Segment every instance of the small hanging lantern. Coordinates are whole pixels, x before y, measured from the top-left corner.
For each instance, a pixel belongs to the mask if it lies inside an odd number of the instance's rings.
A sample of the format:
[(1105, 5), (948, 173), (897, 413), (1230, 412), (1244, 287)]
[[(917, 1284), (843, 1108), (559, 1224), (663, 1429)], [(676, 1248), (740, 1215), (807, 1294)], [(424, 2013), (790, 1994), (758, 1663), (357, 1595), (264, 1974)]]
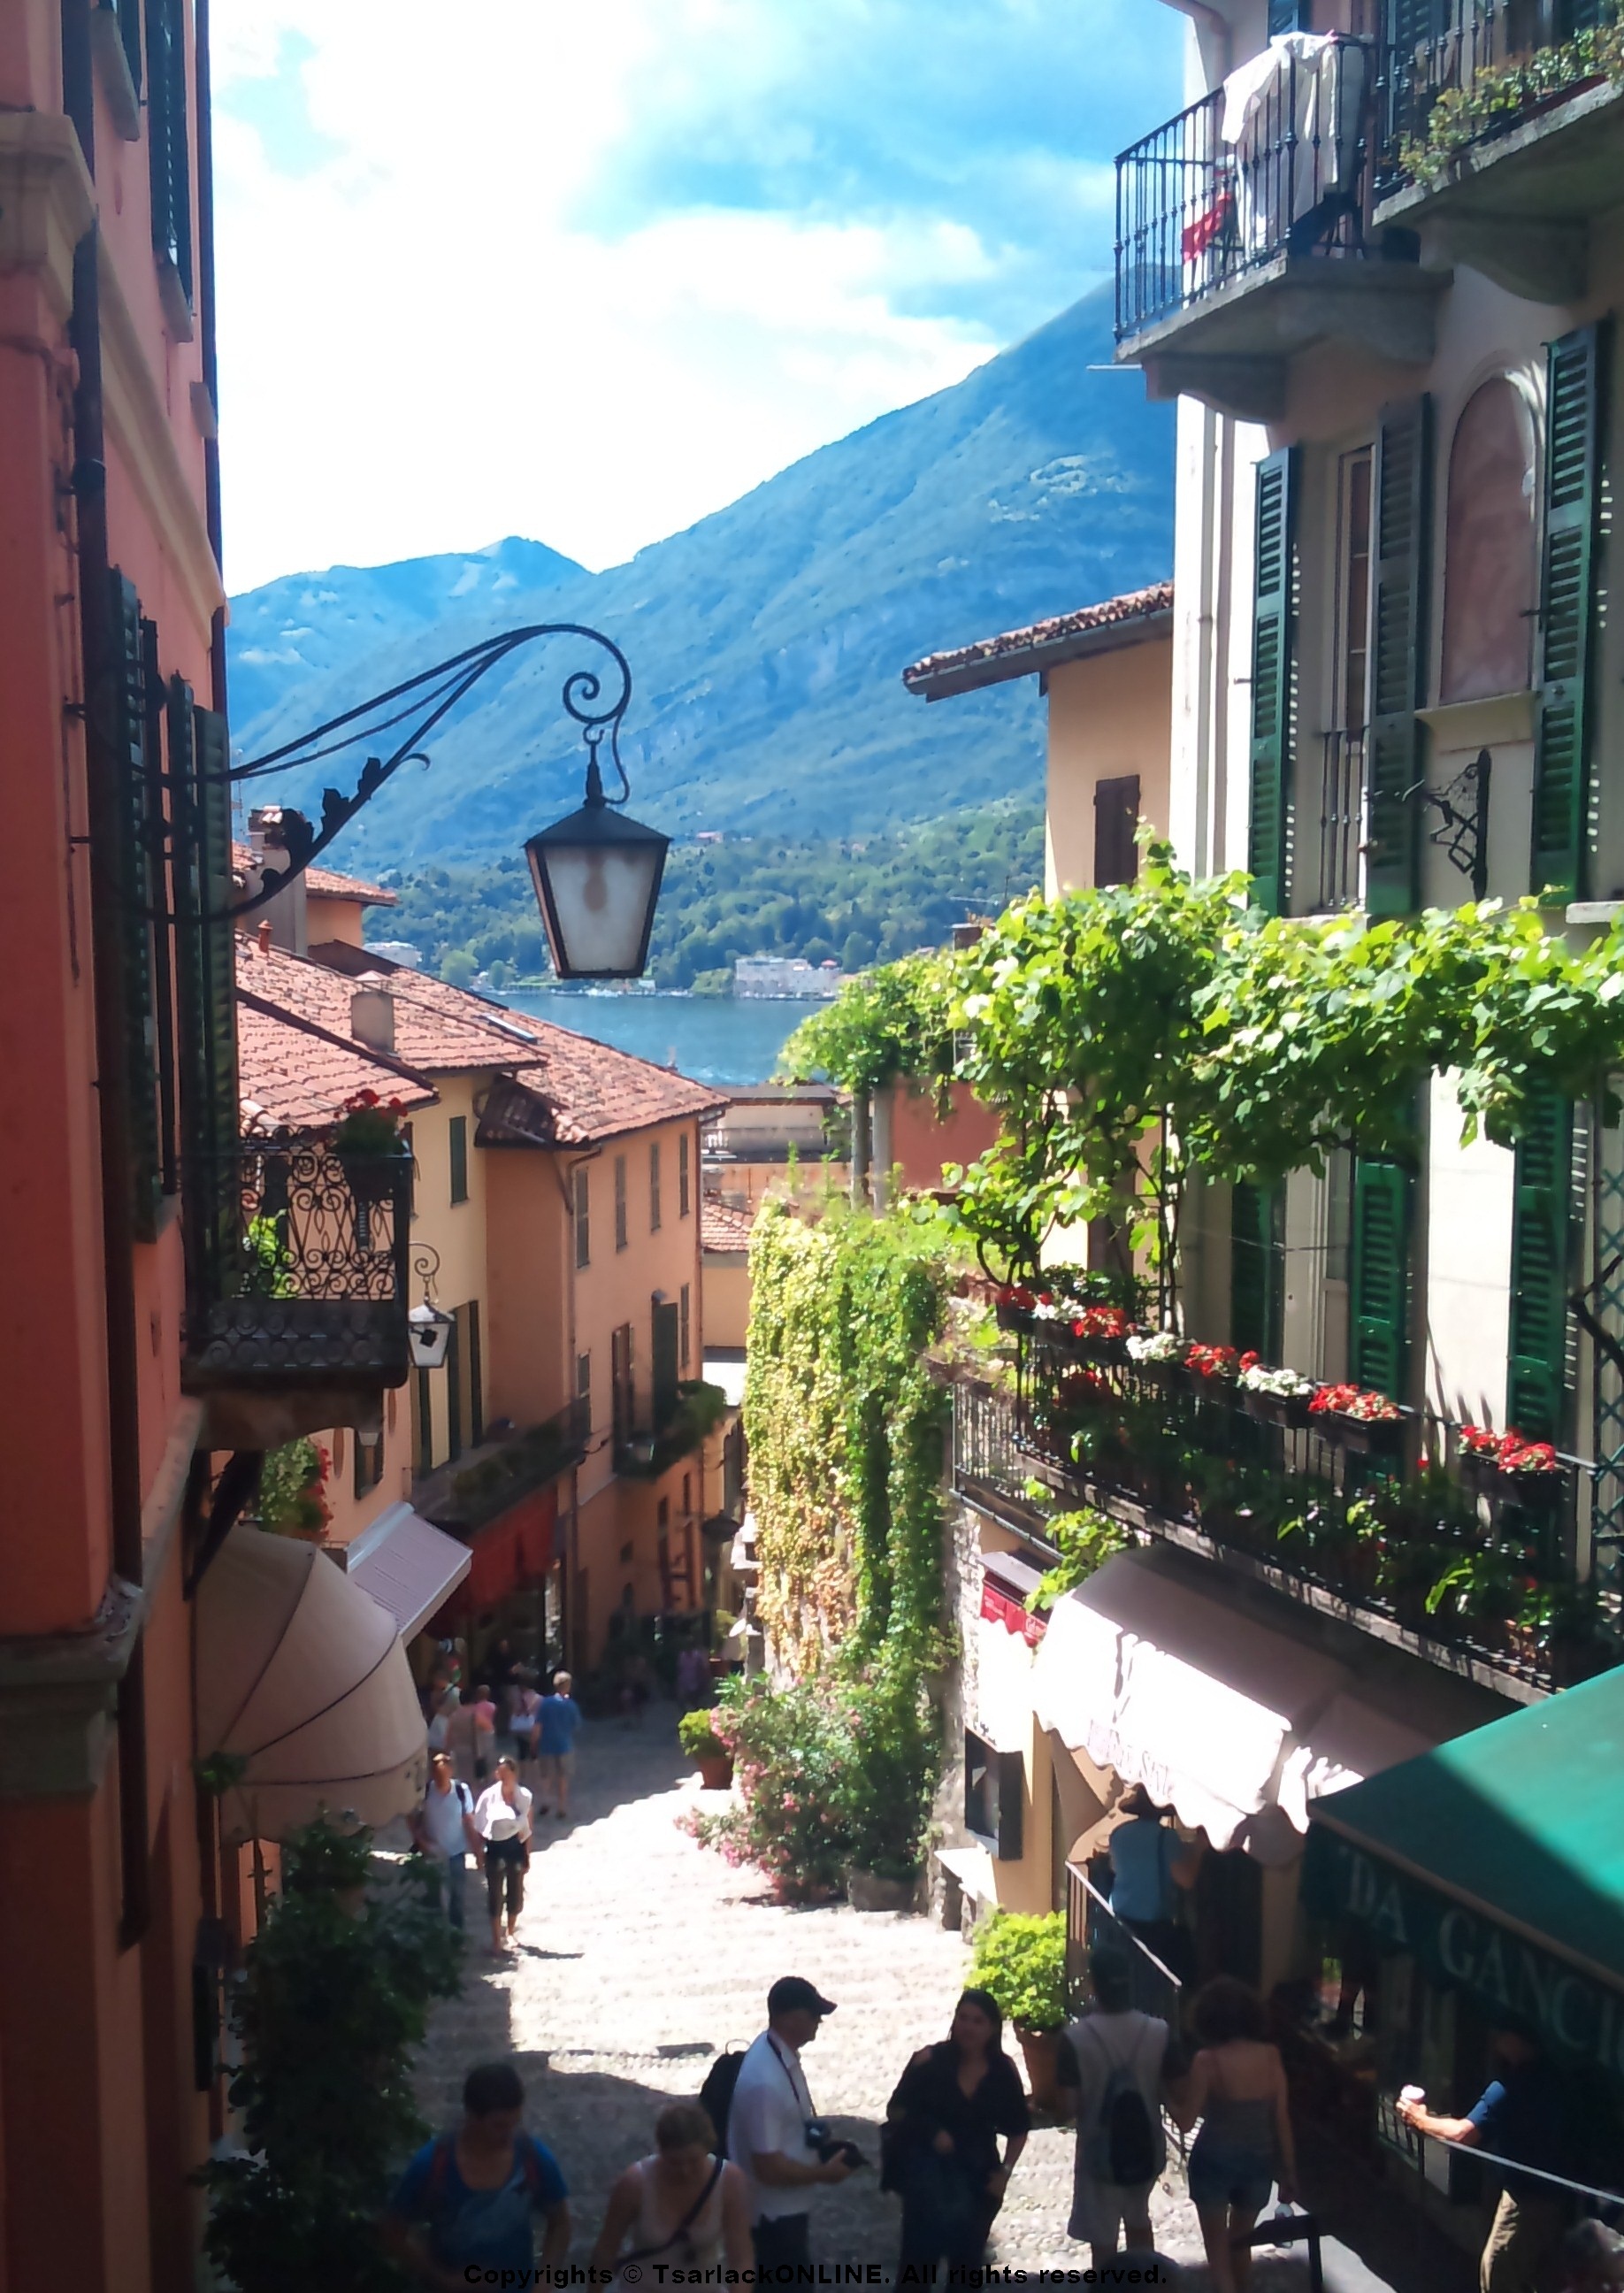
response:
[(628, 818), (607, 802), (595, 755), (589, 763), (585, 802), (578, 811), (530, 838), (525, 847), (555, 974), (562, 979), (617, 979), (640, 977), (644, 970), (669, 838)]
[(420, 1369), (434, 1369), (444, 1365), (456, 1319), (435, 1306), (432, 1296), (433, 1279), (440, 1265), (438, 1254), (432, 1245), (423, 1244), (414, 1255), (413, 1268), (424, 1280), (424, 1296), (407, 1316), (412, 1361)]

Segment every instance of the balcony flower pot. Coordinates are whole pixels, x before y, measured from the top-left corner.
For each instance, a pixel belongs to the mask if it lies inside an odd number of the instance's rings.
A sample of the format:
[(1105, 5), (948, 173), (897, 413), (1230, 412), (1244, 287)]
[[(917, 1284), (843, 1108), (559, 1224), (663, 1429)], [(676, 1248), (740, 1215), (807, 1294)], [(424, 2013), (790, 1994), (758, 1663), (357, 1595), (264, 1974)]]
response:
[(701, 1788), (707, 1790), (724, 1790), (731, 1787), (733, 1776), (733, 1763), (731, 1755), (724, 1754), (702, 1757), (697, 1762)]
[(847, 1897), (852, 1908), (859, 1912), (902, 1914), (913, 1910), (919, 1880), (917, 1873), (906, 1878), (889, 1876), (853, 1866), (848, 1875)]
[(1304, 1429), (1309, 1423), (1308, 1394), (1287, 1395), (1242, 1387), (1240, 1390), (1240, 1406), (1245, 1414), (1260, 1422), (1293, 1430)]
[(1358, 1418), (1341, 1412), (1324, 1412), (1315, 1421), (1329, 1438), (1351, 1453), (1394, 1457), (1402, 1449), (1403, 1419)]
[(400, 1149), (382, 1154), (357, 1152), (338, 1147), (335, 1150), (351, 1193), (355, 1202), (375, 1207), (392, 1198), (400, 1168), (408, 1158)]
[(1059, 2098), (1058, 2073), (1059, 2052), (1062, 2032), (1053, 2030), (1037, 2030), (1016, 2024), (1015, 2032), (1025, 2063), (1029, 2088), (1033, 2104), (1041, 2111), (1054, 2111)]

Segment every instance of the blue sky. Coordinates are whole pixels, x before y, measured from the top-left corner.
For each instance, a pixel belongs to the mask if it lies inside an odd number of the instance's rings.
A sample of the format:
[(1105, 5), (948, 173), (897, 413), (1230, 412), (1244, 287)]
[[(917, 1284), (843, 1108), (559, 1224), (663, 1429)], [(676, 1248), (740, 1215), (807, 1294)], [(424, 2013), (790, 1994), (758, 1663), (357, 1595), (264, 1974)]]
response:
[(215, 115), (228, 584), (237, 590), (291, 570), (472, 547), (516, 531), (602, 567), (719, 507), (798, 457), (891, 409), (944, 386), (1103, 279), (1111, 265), (1113, 153), (1178, 106), (1183, 20), (1145, 0), (215, 0)]

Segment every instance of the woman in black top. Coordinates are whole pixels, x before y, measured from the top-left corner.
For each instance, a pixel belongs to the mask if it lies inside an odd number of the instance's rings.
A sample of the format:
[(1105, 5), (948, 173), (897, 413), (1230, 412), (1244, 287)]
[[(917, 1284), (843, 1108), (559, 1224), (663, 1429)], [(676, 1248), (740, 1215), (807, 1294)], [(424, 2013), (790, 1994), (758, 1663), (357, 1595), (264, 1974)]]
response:
[[(903, 2202), (901, 2264), (906, 2267), (939, 2262), (980, 2265), (1012, 2171), (1026, 2143), (1030, 2125), (1027, 2099), (1017, 2071), (1002, 2046), (1003, 2015), (988, 1992), (970, 1989), (959, 1998), (948, 2038), (913, 2055), (888, 2103), (885, 2186), (900, 2190)], [(998, 2137), (1006, 2137), (1000, 2160)]]

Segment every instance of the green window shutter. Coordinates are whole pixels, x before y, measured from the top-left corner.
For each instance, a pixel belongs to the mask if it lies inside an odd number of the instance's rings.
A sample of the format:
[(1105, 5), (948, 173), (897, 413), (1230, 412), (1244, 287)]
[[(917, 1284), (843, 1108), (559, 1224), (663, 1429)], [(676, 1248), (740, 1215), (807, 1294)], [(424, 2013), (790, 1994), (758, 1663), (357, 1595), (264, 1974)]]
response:
[(146, 26), (149, 92), (147, 111), (153, 246), (158, 255), (172, 263), (189, 307), (194, 296), (188, 112), (187, 53), (183, 0), (148, 0)]
[(1589, 787), (1590, 682), (1599, 482), (1602, 343), (1599, 328), (1591, 326), (1549, 345), (1538, 678), (1541, 696), (1536, 746), (1531, 887), (1537, 895), (1551, 890), (1561, 903), (1580, 896)]
[(449, 1201), (453, 1206), (468, 1201), (468, 1128), (466, 1116), (454, 1116), (448, 1122), (449, 1159)]
[(474, 1299), (466, 1307), (468, 1410), (472, 1445), (478, 1446), (483, 1440), (485, 1430), (481, 1329), (480, 1303)]
[(1569, 1287), (1573, 1148), (1573, 1106), (1553, 1094), (1541, 1093), (1532, 1107), (1530, 1127), (1515, 1148), (1510, 1321), (1506, 1424), (1531, 1438), (1557, 1439), (1564, 1430), (1568, 1382)]
[(447, 1418), (447, 1454), (448, 1462), (461, 1455), (464, 1446), (464, 1334), (465, 1325), (465, 1309), (453, 1309), (453, 1328), (449, 1331), (445, 1362), (445, 1394)]
[(1232, 1244), (1231, 1343), (1242, 1351), (1256, 1351), (1272, 1365), (1281, 1358), (1284, 1299), (1284, 1267), (1282, 1245), (1283, 1188), (1241, 1182), (1232, 1190)]
[(1376, 916), (1413, 913), (1419, 900), (1419, 806), (1410, 792), (1423, 778), (1421, 729), (1415, 711), (1425, 702), (1426, 598), (1431, 463), (1430, 401), (1425, 396), (1383, 408), (1379, 417), (1373, 479), (1372, 592), (1370, 620), (1370, 696), (1367, 745), (1369, 797), (1366, 874), (1368, 912)]
[(675, 1414), (678, 1398), (678, 1367), (680, 1340), (678, 1305), (657, 1301), (652, 1309), (652, 1402), (654, 1430), (660, 1431)]
[(139, 601), (133, 586), (116, 569), (110, 573), (113, 676), (111, 728), (118, 777), (122, 981), (133, 1218), (136, 1239), (151, 1240), (157, 1232), (162, 1186), (156, 984), (157, 953), (153, 918), (158, 905), (153, 847), (152, 793), (149, 766), (144, 636)]
[(190, 1284), (195, 1296), (212, 1299), (236, 1248), (238, 1203), (236, 1175), (230, 1160), (241, 1129), (237, 1055), (235, 939), (229, 914), (233, 897), (228, 734), (223, 715), (196, 707), (190, 687), (177, 677), (169, 684), (167, 735), (174, 839), (177, 1008), (181, 1134)]
[(1395, 1164), (1361, 1159), (1354, 1167), (1350, 1299), (1351, 1373), (1356, 1384), (1386, 1393), (1397, 1402), (1404, 1399), (1408, 1356), (1409, 1260), (1411, 1190), (1410, 1175)]
[(1267, 912), (1281, 912), (1286, 897), (1287, 816), (1291, 762), (1294, 608), (1294, 540), (1296, 449), (1285, 449), (1268, 456), (1257, 465), (1256, 495), (1255, 596), (1248, 867), (1254, 879), (1254, 898)]

